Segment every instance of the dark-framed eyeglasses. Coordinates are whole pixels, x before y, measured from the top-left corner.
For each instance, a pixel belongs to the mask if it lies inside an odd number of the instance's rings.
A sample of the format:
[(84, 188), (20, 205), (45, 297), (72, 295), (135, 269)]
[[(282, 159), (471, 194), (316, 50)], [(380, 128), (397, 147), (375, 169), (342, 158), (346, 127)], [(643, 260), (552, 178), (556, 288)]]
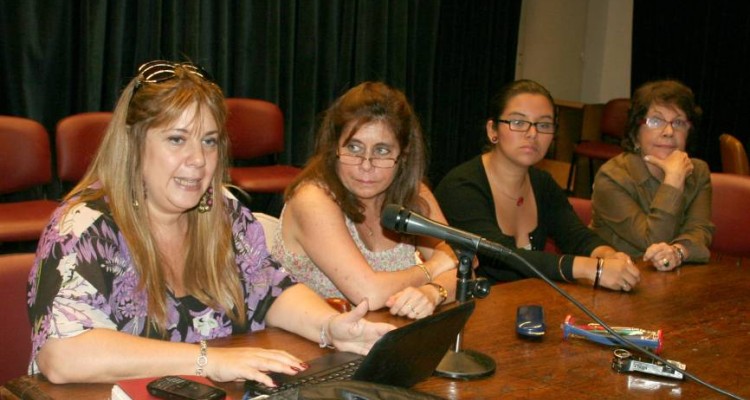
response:
[(349, 154), (345, 153), (343, 154), (337, 152), (337, 157), (342, 164), (355, 166), (363, 164), (365, 160), (369, 161), (373, 167), (386, 169), (391, 168), (395, 166), (399, 159), (398, 158), (374, 157), (367, 157), (360, 155)]
[(516, 119), (510, 119), (508, 120), (500, 119), (495, 120), (499, 123), (504, 123), (508, 124), (510, 130), (518, 132), (528, 132), (533, 125), (538, 133), (547, 134), (555, 134), (557, 126), (554, 122), (544, 121), (532, 122), (524, 120)]
[(157, 83), (166, 81), (176, 77), (176, 68), (180, 67), (192, 74), (212, 83), (214, 82), (209, 73), (199, 66), (191, 63), (179, 63), (163, 60), (154, 60), (142, 64), (138, 69), (138, 78), (136, 82), (135, 91), (146, 83)]
[(671, 121), (666, 121), (665, 119), (653, 116), (641, 120), (640, 123), (641, 125), (645, 125), (649, 128), (655, 130), (661, 130), (665, 129), (667, 125), (671, 125), (674, 131), (678, 131), (685, 132), (689, 130), (691, 126), (691, 122), (687, 120), (683, 119), (675, 119)]

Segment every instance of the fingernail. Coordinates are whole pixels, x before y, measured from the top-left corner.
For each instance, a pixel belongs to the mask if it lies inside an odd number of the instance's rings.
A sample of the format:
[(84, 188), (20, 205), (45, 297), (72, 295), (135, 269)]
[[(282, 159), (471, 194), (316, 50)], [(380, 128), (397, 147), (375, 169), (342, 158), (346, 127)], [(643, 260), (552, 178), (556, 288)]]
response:
[(302, 362), (301, 364), (300, 362), (300, 367), (306, 370), (307, 369), (309, 368), (309, 364), (305, 363), (307, 362)]
[(299, 367), (300, 368), (292, 366), (291, 369), (292, 369), (297, 372), (301, 372), (303, 370), (301, 369), (303, 368)]
[(274, 387), (278, 387), (279, 385), (279, 383), (275, 381), (272, 381), (273, 388)]

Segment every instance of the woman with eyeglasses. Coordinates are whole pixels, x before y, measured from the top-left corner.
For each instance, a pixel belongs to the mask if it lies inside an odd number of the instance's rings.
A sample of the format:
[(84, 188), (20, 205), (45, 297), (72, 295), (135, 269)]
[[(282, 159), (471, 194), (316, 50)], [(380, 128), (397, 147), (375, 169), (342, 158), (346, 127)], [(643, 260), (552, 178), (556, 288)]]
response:
[(311, 290), (295, 281), (268, 253), (262, 228), (251, 212), (223, 187), (228, 161), (228, 135), (225, 127), (226, 111), (223, 93), (202, 69), (188, 63), (154, 61), (142, 65), (117, 102), (113, 117), (96, 157), (83, 179), (65, 198), (41, 237), (29, 282), (29, 304), (33, 346), (29, 373), (42, 373), (52, 382), (111, 382), (128, 378), (169, 375), (202, 375), (216, 381), (255, 380), (274, 387), (268, 372), (295, 374), (308, 366), (286, 351), (257, 348), (222, 348), (208, 346), (207, 340), (237, 334), (246, 334), (271, 326), (281, 327), (322, 345), (364, 354), (392, 325), (364, 321), (367, 305), (341, 315)]
[(430, 190), (422, 183), (426, 166), (425, 151), (421, 129), (417, 118), (403, 93), (381, 82), (364, 82), (349, 90), (335, 101), (325, 112), (317, 132), (315, 152), (300, 175), (286, 190), (284, 208), (280, 216), (280, 227), (275, 234), (271, 253), (297, 278), (326, 298), (342, 297), (357, 305), (366, 300), (372, 310), (387, 307), (392, 314), (414, 319), (430, 316), (438, 305), (454, 298), (455, 294), (457, 260), (451, 248), (443, 242), (429, 238), (401, 235), (381, 227), (381, 214), (385, 205), (395, 203), (441, 221), (445, 220)]
[[(534, 167), (545, 155), (554, 137), (557, 125), (554, 101), (548, 90), (538, 83), (530, 80), (518, 80), (503, 87), (492, 99), (485, 128), (489, 144), (486, 152), (453, 169), (445, 176), (436, 189), (435, 194), (450, 224), (515, 250), (548, 278), (564, 282), (583, 281), (591, 282), (594, 288), (603, 287), (615, 290), (630, 291), (639, 283), (640, 273), (627, 255), (616, 251), (581, 222), (575, 213), (562, 190), (548, 173)], [(512, 281), (536, 276), (533, 271), (516, 260), (479, 255), (478, 275), (485, 277), (494, 283)], [(552, 238), (564, 254), (560, 255), (543, 251), (548, 238)]]
[(645, 83), (634, 92), (624, 142), (625, 152), (606, 162), (600, 169), (595, 178), (592, 197), (593, 210), (591, 227), (618, 249), (634, 257), (641, 257), (660, 271), (670, 271), (686, 262), (707, 262), (710, 256), (709, 247), (714, 229), (711, 219), (711, 188), (709, 168), (704, 161), (690, 157), (686, 152), (687, 143), (694, 135), (702, 113), (696, 104), (692, 90), (680, 82), (671, 79)]

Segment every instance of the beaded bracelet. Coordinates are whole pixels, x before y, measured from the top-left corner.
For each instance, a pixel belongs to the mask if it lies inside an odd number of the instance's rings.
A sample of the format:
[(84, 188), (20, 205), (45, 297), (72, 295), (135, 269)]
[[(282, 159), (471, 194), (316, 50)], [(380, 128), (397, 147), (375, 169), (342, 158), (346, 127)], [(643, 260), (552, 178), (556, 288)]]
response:
[(208, 364), (207, 353), (207, 342), (204, 340), (200, 340), (200, 354), (196, 361), (196, 368), (195, 375), (200, 376), (204, 376), (204, 367)]
[(597, 257), (597, 265), (596, 274), (593, 287), (596, 289), (599, 287), (600, 279), (602, 274), (604, 262), (604, 258)]

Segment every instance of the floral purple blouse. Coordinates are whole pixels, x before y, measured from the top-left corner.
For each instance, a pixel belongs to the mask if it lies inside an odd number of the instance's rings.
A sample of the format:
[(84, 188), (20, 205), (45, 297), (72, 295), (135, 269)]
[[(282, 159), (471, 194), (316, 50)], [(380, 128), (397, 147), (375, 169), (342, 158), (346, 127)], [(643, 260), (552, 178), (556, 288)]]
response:
[(36, 356), (49, 337), (62, 338), (75, 336), (94, 328), (105, 328), (140, 336), (192, 343), (204, 339), (210, 339), (263, 329), (265, 316), (272, 303), (284, 289), (294, 284), (295, 280), (268, 254), (263, 230), (250, 211), (225, 191), (226, 198), (232, 221), (232, 230), (237, 270), (241, 278), (247, 310), (247, 324), (238, 327), (223, 311), (209, 308), (191, 296), (177, 298), (168, 292), (168, 323), (167, 338), (162, 337), (150, 325), (147, 315), (147, 297), (145, 291), (137, 289), (138, 277), (124, 238), (111, 216), (107, 202), (103, 199), (77, 205), (64, 215), (67, 204), (63, 203), (54, 213), (39, 242), (36, 259), (29, 278), (28, 303), (33, 345), (29, 373), (37, 373)]

